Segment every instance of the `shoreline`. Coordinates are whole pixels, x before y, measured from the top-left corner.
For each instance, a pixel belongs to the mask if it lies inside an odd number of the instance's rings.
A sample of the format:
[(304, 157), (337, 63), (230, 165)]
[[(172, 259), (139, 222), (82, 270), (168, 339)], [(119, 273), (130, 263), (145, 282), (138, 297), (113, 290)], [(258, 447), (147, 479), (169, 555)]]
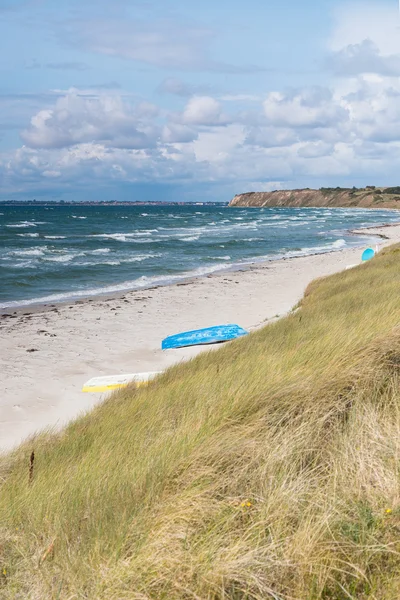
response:
[[(191, 359), (202, 351), (213, 351), (213, 347), (195, 347), (161, 351), (161, 340), (168, 335), (181, 331), (211, 326), (223, 323), (235, 323), (252, 331), (288, 313), (302, 297), (306, 287), (313, 279), (343, 270), (349, 265), (361, 262), (361, 246), (331, 252), (253, 263), (238, 270), (228, 270), (167, 285), (50, 305), (21, 307), (10, 316), (0, 318), (2, 341), (0, 352), (0, 379), (3, 391), (0, 407), (0, 450), (10, 449), (25, 438), (43, 429), (60, 427), (103, 400), (108, 394), (87, 394), (80, 392), (83, 385), (90, 377), (148, 371), (161, 371), (179, 362)], [(353, 230), (354, 235), (364, 235), (367, 229), (374, 236), (380, 236), (380, 248), (400, 241), (400, 223)]]
[[(239, 273), (251, 269), (255, 266), (261, 266), (282, 261), (341, 252), (354, 249), (361, 248), (362, 244), (358, 246), (340, 248), (336, 250), (329, 249), (325, 252), (316, 252), (308, 254), (302, 254), (291, 256), (280, 256), (268, 259), (262, 257), (258, 261), (255, 257), (251, 262), (228, 264), (225, 269), (222, 267), (208, 273), (200, 274), (184, 274), (173, 280), (137, 288), (129, 288), (121, 290), (78, 296), (72, 294), (71, 297), (61, 300), (51, 300), (44, 302), (32, 302), (28, 300), (29, 304), (17, 304), (14, 306), (0, 306), (0, 319), (6, 317), (12, 317), (19, 314), (32, 314), (73, 304), (82, 304), (88, 302), (92, 302), (98, 299), (108, 300), (113, 299), (118, 299), (134, 292), (138, 293), (165, 287), (186, 285), (198, 279), (218, 277), (230, 273)], [(392, 227), (400, 226), (400, 220), (399, 223), (389, 223), (376, 226), (369, 226), (361, 228), (345, 230), (343, 234), (358, 236), (364, 236), (366, 231)], [(371, 236), (384, 240), (391, 239), (383, 234), (375, 233)], [(392, 212), (393, 209), (386, 209)]]

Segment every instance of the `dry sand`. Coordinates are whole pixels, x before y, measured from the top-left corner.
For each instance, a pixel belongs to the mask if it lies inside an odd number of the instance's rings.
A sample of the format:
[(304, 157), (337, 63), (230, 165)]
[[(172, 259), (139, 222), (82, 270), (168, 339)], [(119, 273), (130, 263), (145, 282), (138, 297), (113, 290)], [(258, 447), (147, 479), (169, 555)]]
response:
[[(0, 450), (9, 449), (40, 429), (60, 426), (92, 407), (103, 398), (105, 394), (83, 394), (81, 389), (84, 382), (95, 376), (162, 370), (180, 361), (185, 360), (208, 348), (200, 347), (161, 351), (161, 340), (168, 335), (182, 331), (221, 324), (236, 323), (249, 330), (254, 330), (272, 319), (285, 314), (300, 300), (307, 285), (315, 278), (343, 270), (347, 265), (359, 263), (362, 249), (358, 248), (326, 254), (282, 260), (255, 265), (243, 271), (227, 272), (169, 286), (126, 293), (122, 296), (111, 298), (100, 297), (57, 306), (45, 306), (30, 310), (25, 309), (0, 318), (1, 347), (0, 352)], [(388, 239), (377, 239), (381, 247), (400, 240), (400, 227), (390, 226), (371, 230), (367, 233), (385, 235)]]

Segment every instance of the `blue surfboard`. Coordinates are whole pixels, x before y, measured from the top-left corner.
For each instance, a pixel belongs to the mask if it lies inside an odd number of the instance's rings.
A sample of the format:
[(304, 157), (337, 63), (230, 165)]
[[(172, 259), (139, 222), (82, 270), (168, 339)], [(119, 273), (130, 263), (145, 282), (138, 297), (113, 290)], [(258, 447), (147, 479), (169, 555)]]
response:
[(362, 261), (367, 261), (371, 259), (375, 256), (375, 252), (372, 248), (368, 248), (363, 252), (362, 257)]
[(162, 350), (196, 345), (211, 344), (232, 340), (245, 335), (249, 333), (247, 331), (235, 324), (231, 324), (184, 332), (165, 338), (162, 342)]

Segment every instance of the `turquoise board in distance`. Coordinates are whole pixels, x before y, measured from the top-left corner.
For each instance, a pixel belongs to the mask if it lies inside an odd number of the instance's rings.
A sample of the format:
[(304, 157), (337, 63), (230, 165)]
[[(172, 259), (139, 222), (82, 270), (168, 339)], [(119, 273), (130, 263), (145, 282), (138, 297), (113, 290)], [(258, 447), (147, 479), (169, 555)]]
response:
[(372, 248), (368, 248), (363, 252), (362, 257), (362, 261), (367, 261), (373, 258), (375, 254), (375, 252)]
[(237, 325), (231, 324), (184, 332), (165, 338), (162, 342), (162, 350), (196, 345), (210, 344), (228, 341), (248, 334), (248, 332)]

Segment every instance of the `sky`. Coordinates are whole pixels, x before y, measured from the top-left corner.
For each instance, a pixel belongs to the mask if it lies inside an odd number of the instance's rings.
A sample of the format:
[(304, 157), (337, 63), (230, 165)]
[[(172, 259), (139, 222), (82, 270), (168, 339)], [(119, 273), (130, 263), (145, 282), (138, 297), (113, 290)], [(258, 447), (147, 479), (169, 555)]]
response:
[(62, 0), (0, 0), (0, 199), (226, 201), (241, 192), (325, 186), (400, 185), (400, 18), (398, 1), (358, 2), (335, 0), (201, 0)]

